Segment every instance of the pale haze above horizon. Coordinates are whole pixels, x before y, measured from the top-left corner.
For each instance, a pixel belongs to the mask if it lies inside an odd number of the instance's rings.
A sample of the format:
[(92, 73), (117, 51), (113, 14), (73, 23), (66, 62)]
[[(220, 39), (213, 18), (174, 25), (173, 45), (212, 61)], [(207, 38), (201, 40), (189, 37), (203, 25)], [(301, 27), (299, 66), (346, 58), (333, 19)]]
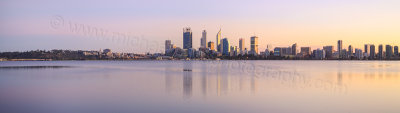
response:
[[(184, 0), (95, 0), (1, 0), (0, 4), (0, 52), (11, 51), (45, 50), (58, 49), (83, 50), (98, 50), (108, 48), (117, 52), (152, 53), (164, 51), (164, 41), (169, 39), (178, 47), (182, 47), (182, 28), (190, 27), (193, 33), (193, 48), (199, 48), (202, 30), (207, 30), (207, 41), (215, 42), (217, 32), (221, 29), (223, 38), (228, 38), (231, 45), (238, 46), (239, 38), (244, 38), (246, 48), (250, 47), (250, 37), (254, 35), (259, 36), (259, 50), (263, 51), (268, 45), (275, 47), (288, 47), (295, 43), (300, 47), (310, 47), (314, 49), (329, 45), (336, 47), (337, 40), (343, 40), (343, 45), (346, 49), (350, 44), (355, 48), (363, 49), (365, 44), (385, 45), (400, 46), (400, 0), (249, 0), (245, 1), (241, 0), (200, 0), (196, 1)], [(71, 29), (74, 25), (83, 26), (91, 29), (82, 32)], [(94, 34), (94, 29), (107, 31), (102, 35)]]

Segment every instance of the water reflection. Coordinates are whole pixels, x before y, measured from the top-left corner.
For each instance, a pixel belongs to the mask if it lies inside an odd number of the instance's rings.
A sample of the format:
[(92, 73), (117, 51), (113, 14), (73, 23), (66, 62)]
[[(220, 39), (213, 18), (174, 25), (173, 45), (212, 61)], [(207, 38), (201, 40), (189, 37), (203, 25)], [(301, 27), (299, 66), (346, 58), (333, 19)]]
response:
[(185, 98), (190, 98), (192, 95), (193, 81), (193, 77), (192, 73), (193, 75), (192, 69), (193, 71), (192, 62), (190, 61), (185, 61), (187, 62), (183, 62), (183, 93)]
[[(37, 105), (46, 108), (63, 108), (75, 110), (101, 111), (121, 109), (127, 112), (228, 112), (307, 112), (331, 112), (336, 113), (359, 112), (363, 113), (388, 112), (399, 113), (400, 100), (400, 82), (399, 75), (400, 64), (389, 62), (338, 62), (286, 61), (178, 61), (168, 61), (156, 62), (142, 61), (123, 63), (109, 63), (99, 62), (92, 65), (84, 64), (94, 62), (87, 61), (77, 68), (66, 68), (43, 70), (30, 69), (26, 70), (0, 70), (0, 100), (0, 104), (12, 106), (17, 109), (21, 106)], [(8, 102), (16, 102), (13, 106)], [(66, 65), (62, 61), (59, 65)]]
[[(167, 94), (180, 94), (176, 92), (182, 91), (182, 96), (186, 99), (188, 99), (195, 95), (202, 95), (203, 97), (212, 96), (222, 96), (238, 93), (245, 93), (255, 95), (261, 87), (265, 92), (265, 88), (287, 88), (295, 90), (302, 89), (310, 89), (329, 93), (346, 94), (349, 86), (349, 80), (345, 81), (344, 79), (351, 79), (352, 71), (346, 70), (346, 74), (344, 74), (343, 69), (338, 67), (336, 71), (331, 71), (337, 74), (326, 74), (316, 75), (315, 72), (307, 71), (300, 67), (284, 67), (260, 64), (254, 64), (250, 62), (243, 64), (238, 64), (243, 66), (236, 67), (228, 66), (223, 62), (219, 65), (214, 65), (210, 66), (208, 62), (201, 62), (185, 61), (180, 63), (182, 68), (177, 69), (172, 66), (165, 66), (165, 88)], [(237, 67), (244, 67), (248, 70), (244, 71)], [(182, 73), (182, 76), (179, 76), (178, 73)], [(181, 87), (178, 83), (182, 83)], [(329, 77), (335, 77), (334, 79)]]
[(207, 94), (207, 67), (205, 63), (201, 63), (201, 83), (203, 97), (204, 96), (208, 95)]

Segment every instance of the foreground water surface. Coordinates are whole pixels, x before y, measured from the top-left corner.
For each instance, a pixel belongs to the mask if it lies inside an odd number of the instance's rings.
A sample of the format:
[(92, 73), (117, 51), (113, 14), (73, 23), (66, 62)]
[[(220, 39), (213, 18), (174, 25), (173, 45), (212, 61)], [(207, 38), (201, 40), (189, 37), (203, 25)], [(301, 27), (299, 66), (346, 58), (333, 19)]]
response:
[(158, 113), (263, 113), (267, 112), (278, 113), (400, 113), (400, 62), (372, 61), (22, 61), (20, 62), (0, 62), (0, 112), (5, 113)]

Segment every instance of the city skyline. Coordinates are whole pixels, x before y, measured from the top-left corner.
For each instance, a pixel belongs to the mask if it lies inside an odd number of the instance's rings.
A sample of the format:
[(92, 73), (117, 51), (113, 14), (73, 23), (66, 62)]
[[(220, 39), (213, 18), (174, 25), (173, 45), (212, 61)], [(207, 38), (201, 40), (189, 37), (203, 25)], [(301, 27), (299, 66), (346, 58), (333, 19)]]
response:
[[(341, 1), (333, 0), (319, 1), (315, 0), (305, 1), (288, 0), (282, 1), (248, 1), (244, 2), (236, 1), (189, 1), (185, 3), (179, 0), (167, 1), (131, 1), (123, 0), (112, 2), (117, 4), (110, 6), (108, 1), (99, 1), (95, 3), (87, 1), (63, 1), (57, 2), (46, 0), (35, 2), (23, 0), (7, 1), (0, 2), (2, 8), (0, 24), (0, 51), (23, 51), (35, 49), (73, 49), (96, 50), (102, 48), (109, 48), (119, 52), (133, 52), (137, 53), (156, 52), (163, 52), (163, 45), (153, 48), (139, 47), (134, 44), (127, 44), (109, 41), (114, 37), (109, 37), (105, 40), (97, 40), (98, 37), (88, 36), (83, 33), (79, 34), (70, 31), (68, 27), (70, 22), (107, 30), (111, 32), (124, 33), (162, 45), (164, 40), (170, 39), (181, 48), (181, 31), (183, 27), (191, 27), (193, 32), (193, 48), (201, 47), (198, 39), (202, 36), (202, 30), (206, 29), (208, 35), (207, 42), (214, 38), (221, 27), (223, 31), (223, 38), (228, 37), (235, 46), (239, 38), (245, 38), (255, 35), (259, 37), (259, 49), (264, 50), (268, 44), (277, 47), (296, 43), (300, 46), (307, 45), (313, 48), (321, 48), (325, 45), (337, 45), (331, 42), (339, 40), (345, 40), (344, 45), (350, 44), (354, 47), (363, 49), (363, 44), (378, 44), (400, 45), (400, 35), (398, 31), (400, 25), (398, 13), (400, 1), (389, 0), (377, 1)], [(51, 23), (54, 16), (61, 16), (64, 23), (64, 28), (55, 28)], [(188, 4), (197, 4), (190, 8), (183, 10), (179, 7)]]
[[(326, 45), (322, 48), (315, 48), (313, 49), (309, 46), (302, 46), (298, 47), (297, 43), (287, 46), (275, 47), (272, 52), (269, 47), (263, 51), (259, 51), (259, 37), (254, 35), (250, 37), (249, 49), (244, 46), (245, 42), (245, 38), (240, 38), (238, 45), (232, 44), (227, 37), (221, 39), (223, 36), (220, 29), (216, 36), (215, 42), (217, 42), (216, 46), (221, 47), (214, 51), (214, 46), (212, 41), (209, 41), (208, 46), (206, 42), (207, 34), (206, 30), (203, 30), (202, 37), (200, 40), (201, 45), (198, 49), (192, 47), (193, 42), (192, 36), (192, 32), (190, 27), (183, 28), (183, 48), (175, 47), (171, 48), (171, 40), (166, 40), (165, 43), (165, 54), (164, 54), (166, 58), (175, 58), (202, 59), (215, 59), (219, 58), (228, 59), (250, 59), (267, 59), (271, 60), (278, 59), (288, 59), (321, 60), (384, 60), (398, 60), (400, 56), (399, 57), (398, 45), (386, 45), (383, 51), (383, 45), (379, 43), (378, 55), (374, 55), (376, 54), (375, 44), (364, 44), (364, 52), (361, 48), (356, 48), (350, 44), (346, 49), (346, 45), (343, 45), (343, 40), (337, 40), (336, 51), (335, 46), (331, 45)], [(301, 51), (297, 51), (299, 47)]]

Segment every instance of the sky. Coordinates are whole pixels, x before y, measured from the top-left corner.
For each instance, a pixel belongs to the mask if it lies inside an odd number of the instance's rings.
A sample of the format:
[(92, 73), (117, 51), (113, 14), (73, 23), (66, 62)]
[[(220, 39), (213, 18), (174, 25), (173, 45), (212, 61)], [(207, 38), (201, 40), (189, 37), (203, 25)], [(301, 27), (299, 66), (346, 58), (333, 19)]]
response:
[(108, 48), (117, 52), (151, 53), (164, 51), (164, 41), (170, 39), (177, 47), (182, 47), (183, 28), (190, 27), (193, 33), (193, 48), (199, 48), (202, 30), (207, 30), (207, 41), (215, 41), (218, 30), (222, 29), (222, 38), (228, 38), (232, 46), (238, 46), (238, 38), (245, 38), (245, 47), (250, 48), (250, 36), (259, 36), (259, 50), (265, 50), (268, 44), (273, 47), (287, 47), (295, 43), (301, 47), (311, 47), (315, 49), (328, 45), (336, 46), (337, 40), (343, 40), (344, 47), (351, 45), (355, 48), (363, 49), (364, 44), (400, 45), (400, 1), (396, 0), (245, 0), (199, 0), (195, 1), (189, 0), (59, 0), (0, 0), (0, 52), (17, 51), (63, 49), (78, 50), (98, 50)]

